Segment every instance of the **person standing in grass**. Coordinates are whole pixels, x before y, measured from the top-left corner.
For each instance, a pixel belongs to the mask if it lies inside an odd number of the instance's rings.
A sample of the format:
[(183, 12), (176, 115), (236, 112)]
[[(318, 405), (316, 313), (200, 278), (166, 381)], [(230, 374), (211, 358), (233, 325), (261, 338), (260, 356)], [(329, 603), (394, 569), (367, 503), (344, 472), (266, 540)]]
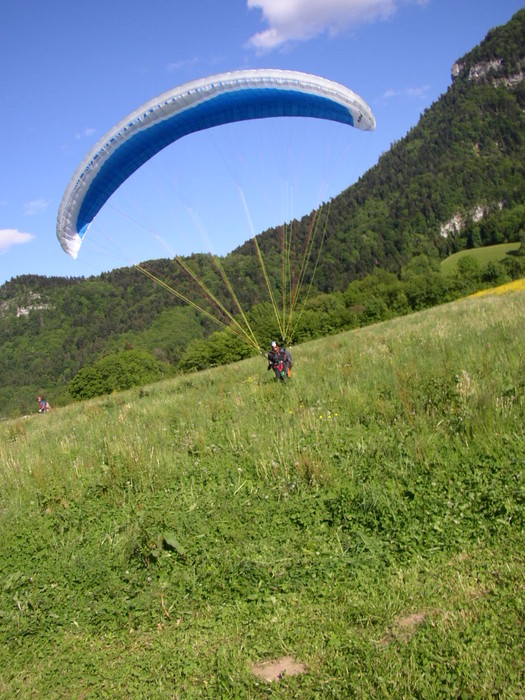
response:
[(284, 350), (279, 347), (276, 341), (272, 341), (270, 350), (267, 357), (268, 359), (268, 370), (273, 369), (276, 377), (279, 381), (284, 381), (286, 376), (285, 365), (285, 360), (286, 356)]
[(38, 395), (37, 399), (39, 403), (39, 412), (42, 413), (49, 412), (50, 408), (51, 408), (49, 402), (42, 397)]

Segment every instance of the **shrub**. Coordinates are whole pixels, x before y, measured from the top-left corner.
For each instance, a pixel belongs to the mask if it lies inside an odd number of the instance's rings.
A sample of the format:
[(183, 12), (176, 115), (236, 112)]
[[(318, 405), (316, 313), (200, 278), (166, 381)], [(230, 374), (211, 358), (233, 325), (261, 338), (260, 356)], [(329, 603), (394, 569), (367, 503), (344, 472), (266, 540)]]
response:
[(163, 373), (162, 365), (148, 352), (133, 349), (103, 357), (93, 365), (82, 368), (68, 384), (69, 391), (73, 398), (81, 400), (128, 389), (134, 386), (147, 384), (159, 380)]

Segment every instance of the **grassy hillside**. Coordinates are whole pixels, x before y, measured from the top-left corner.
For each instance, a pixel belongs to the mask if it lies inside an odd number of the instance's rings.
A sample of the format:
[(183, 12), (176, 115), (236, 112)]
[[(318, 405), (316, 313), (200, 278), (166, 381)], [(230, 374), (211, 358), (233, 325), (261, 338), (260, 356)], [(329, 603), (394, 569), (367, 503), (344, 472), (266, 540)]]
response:
[(515, 243), (507, 243), (484, 247), (480, 248), (468, 249), (457, 252), (443, 260), (440, 266), (443, 273), (449, 275), (456, 273), (458, 268), (458, 262), (463, 258), (469, 256), (477, 261), (480, 270), (485, 269), (489, 263), (501, 262), (510, 254), (520, 249), (521, 243), (516, 241)]
[[(0, 696), (26, 698), (179, 698), (523, 697), (525, 645), (523, 636), (524, 584), (525, 435), (523, 291), (470, 299), (297, 347), (293, 380), (286, 385), (275, 384), (259, 358), (0, 425)], [(256, 672), (271, 660), (288, 664), (289, 672), (270, 686)]]

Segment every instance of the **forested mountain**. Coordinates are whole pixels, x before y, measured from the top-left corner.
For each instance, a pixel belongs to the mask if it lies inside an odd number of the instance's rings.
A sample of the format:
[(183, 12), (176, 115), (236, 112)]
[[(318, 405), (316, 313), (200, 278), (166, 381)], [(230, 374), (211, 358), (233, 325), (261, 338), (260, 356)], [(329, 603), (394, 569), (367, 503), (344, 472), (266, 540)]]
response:
[(525, 10), (521, 10), (506, 26), (491, 31), (483, 43), (453, 65), (453, 83), (447, 92), (423, 114), (419, 122), (402, 141), (396, 143), (358, 183), (338, 197), (332, 207), (330, 235), (326, 243), (317, 280), (328, 289), (338, 289), (355, 277), (371, 271), (375, 264), (396, 271), (414, 255), (420, 253), (442, 258), (464, 247), (502, 242), (506, 237), (515, 235), (510, 220), (514, 209), (519, 209), (517, 227), (523, 226), (523, 211), (520, 207), (525, 201), (525, 84), (524, 79), (525, 35)]
[[(439, 279), (439, 261), (458, 250), (524, 239), (525, 221), (525, 10), (521, 10), (504, 26), (491, 30), (484, 41), (453, 65), (451, 88), (422, 115), (417, 125), (397, 143), (359, 181), (332, 201), (321, 254), (298, 340), (381, 318), (389, 311), (400, 313), (448, 298), (462, 288), (463, 281), (452, 291), (449, 283)], [(160, 372), (201, 366), (194, 357), (205, 352), (202, 339), (217, 328), (211, 321), (132, 268), (123, 268), (96, 277), (69, 279), (24, 275), (11, 280), (0, 288), (0, 416), (34, 410), (36, 393), (45, 392), (53, 403), (69, 400), (67, 385), (81, 368), (108, 354), (132, 348), (151, 352), (159, 363)], [(275, 333), (271, 315), (264, 303), (268, 293), (253, 243), (248, 241), (220, 261), (225, 273), (239, 292), (239, 300), (244, 309), (252, 309), (251, 321), (266, 335)], [(201, 288), (171, 261), (158, 259), (145, 265), (152, 273), (198, 301), (203, 297)], [(258, 237), (268, 276), (279, 293), (282, 259), (274, 242), (280, 231), (268, 230)], [(221, 275), (208, 256), (198, 255), (189, 261), (202, 280), (221, 298)], [(484, 281), (520, 276), (523, 255), (509, 260), (505, 268), (492, 267)], [(383, 307), (372, 314), (363, 299), (381, 284)], [(298, 240), (308, 240), (312, 216), (292, 224)], [(434, 289), (421, 300), (421, 280), (436, 280)], [(316, 261), (321, 235), (312, 249), (312, 261)], [(375, 283), (359, 281), (371, 274)]]

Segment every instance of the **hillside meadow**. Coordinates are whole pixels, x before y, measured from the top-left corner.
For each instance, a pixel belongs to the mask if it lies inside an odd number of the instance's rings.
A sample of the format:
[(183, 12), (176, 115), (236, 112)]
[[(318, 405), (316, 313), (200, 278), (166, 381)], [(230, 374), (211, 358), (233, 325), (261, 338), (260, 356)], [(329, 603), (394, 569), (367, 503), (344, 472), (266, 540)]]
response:
[(525, 411), (525, 290), (468, 299), (295, 347), (293, 378), (286, 385), (276, 384), (261, 357), (0, 424), (0, 696), (23, 698), (394, 698), (523, 697), (525, 692), (525, 577), (524, 517)]
[(513, 255), (520, 249), (521, 243), (519, 242), (506, 243), (476, 248), (467, 248), (451, 255), (442, 261), (440, 267), (443, 274), (448, 275), (452, 275), (458, 271), (458, 262), (464, 258), (469, 257), (475, 260), (480, 270), (486, 269), (488, 263), (498, 263), (508, 258), (509, 255)]

